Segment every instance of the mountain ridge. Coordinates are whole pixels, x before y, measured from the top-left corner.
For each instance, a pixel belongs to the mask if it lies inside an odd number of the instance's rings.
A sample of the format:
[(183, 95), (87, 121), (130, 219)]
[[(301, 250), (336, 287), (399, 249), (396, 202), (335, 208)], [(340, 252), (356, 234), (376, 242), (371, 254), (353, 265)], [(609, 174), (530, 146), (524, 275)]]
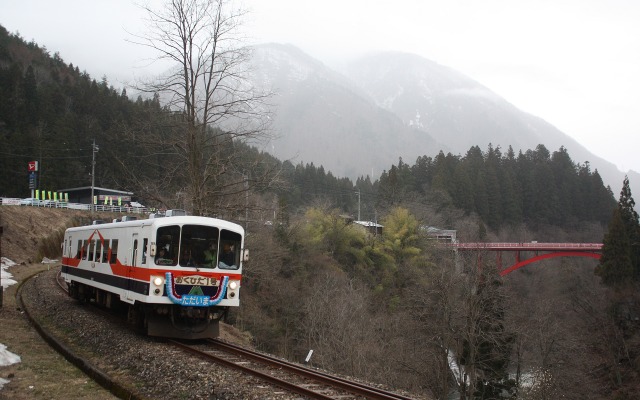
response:
[[(274, 91), (274, 130), (277, 136), (264, 149), (280, 159), (289, 159), (321, 165), (335, 174), (353, 179), (371, 174), (378, 174), (402, 157), (414, 158), (422, 154), (401, 148), (397, 141), (389, 140), (389, 133), (420, 144), (422, 147), (441, 148), (429, 135), (406, 126), (396, 115), (375, 105), (368, 97), (346, 78), (306, 55), (300, 57), (297, 48), (290, 58), (282, 57), (284, 51), (288, 52), (294, 47), (270, 44), (257, 47), (253, 70), (261, 72), (256, 83), (261, 88)], [(305, 70), (304, 74), (288, 75), (284, 72), (293, 66), (297, 66), (294, 72)], [(374, 147), (377, 142), (384, 142), (387, 151), (383, 153)]]
[[(552, 151), (564, 146), (576, 163), (588, 163), (600, 173), (605, 183), (616, 189), (625, 175), (612, 163), (593, 154), (577, 141), (542, 118), (521, 110), (480, 83), (451, 68), (411, 53), (395, 52), (369, 53), (356, 59), (340, 70), (334, 70), (292, 45), (270, 43), (255, 46), (254, 67), (261, 75), (253, 82), (264, 88), (266, 82), (277, 94), (274, 109), (274, 130), (278, 136), (263, 149), (279, 158), (321, 165), (336, 175), (352, 178), (369, 175), (374, 177), (402, 158), (406, 162), (412, 162), (419, 156), (435, 156), (440, 151), (463, 156), (471, 146), (513, 148), (515, 152), (533, 149), (540, 143)], [(305, 65), (305, 75), (286, 74), (286, 66)], [(630, 180), (640, 181), (637, 173), (629, 171)]]

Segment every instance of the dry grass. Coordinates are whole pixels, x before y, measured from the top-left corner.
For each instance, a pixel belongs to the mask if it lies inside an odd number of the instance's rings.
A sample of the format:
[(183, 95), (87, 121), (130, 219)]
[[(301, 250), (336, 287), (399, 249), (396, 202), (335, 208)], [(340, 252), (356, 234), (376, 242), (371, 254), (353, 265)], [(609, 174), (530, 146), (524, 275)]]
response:
[[(7, 350), (21, 357), (21, 362), (8, 366), (0, 367), (0, 377), (10, 381), (0, 392), (0, 399), (114, 399), (115, 397), (94, 382), (47, 345), (28, 322), (23, 312), (18, 306), (15, 297), (19, 285), (12, 285), (4, 291), (0, 311), (0, 343), (7, 345)], [(86, 212), (72, 210), (9, 206), (0, 206), (0, 225), (4, 227), (1, 244), (1, 255), (17, 263), (7, 271), (19, 282), (40, 271), (47, 270), (47, 265), (34, 263), (44, 255), (55, 258), (59, 257), (61, 240), (65, 227), (91, 220), (90, 215)]]
[(4, 228), (2, 239), (2, 256), (10, 259), (17, 263), (32, 263), (41, 261), (41, 256), (59, 257), (63, 231), (68, 227), (90, 223), (94, 219), (104, 219), (109, 220), (114, 218), (114, 214), (108, 213), (91, 215), (88, 211), (17, 206), (0, 206), (0, 223)]
[[(0, 392), (0, 399), (114, 399), (115, 397), (101, 387), (67, 361), (63, 357), (48, 346), (28, 322), (22, 311), (17, 307), (15, 295), (18, 285), (12, 285), (4, 292), (3, 301), (3, 306), (0, 310), (0, 343), (7, 345), (7, 350), (21, 357), (21, 362), (8, 366), (0, 367), (0, 377), (10, 381)], [(48, 266), (41, 264), (26, 264), (12, 266), (9, 270), (15, 280), (19, 282), (39, 271), (45, 270)]]

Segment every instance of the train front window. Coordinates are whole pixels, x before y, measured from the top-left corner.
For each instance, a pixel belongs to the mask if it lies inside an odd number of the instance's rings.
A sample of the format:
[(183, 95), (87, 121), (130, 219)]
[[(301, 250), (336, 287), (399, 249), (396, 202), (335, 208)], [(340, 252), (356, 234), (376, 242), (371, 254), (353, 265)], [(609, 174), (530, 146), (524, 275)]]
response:
[(184, 225), (182, 226), (166, 226), (158, 229), (156, 238), (157, 248), (155, 258), (156, 265), (185, 267), (192, 268), (207, 268), (238, 269), (240, 264), (240, 250), (242, 239), (242, 235), (232, 231), (220, 230), (216, 227), (200, 225)]
[(180, 265), (184, 267), (215, 268), (218, 252), (218, 242), (219, 232), (218, 228), (209, 226), (193, 225), (184, 225), (182, 228), (182, 233), (180, 245)]
[(170, 226), (160, 227), (157, 232), (156, 242), (157, 244), (157, 249), (155, 257), (155, 261), (156, 265), (173, 266), (177, 265), (179, 250), (180, 230), (179, 226), (174, 225)]
[(238, 269), (240, 264), (240, 260), (241, 242), (242, 236), (235, 232), (223, 230), (220, 239), (220, 253), (218, 267), (222, 269)]

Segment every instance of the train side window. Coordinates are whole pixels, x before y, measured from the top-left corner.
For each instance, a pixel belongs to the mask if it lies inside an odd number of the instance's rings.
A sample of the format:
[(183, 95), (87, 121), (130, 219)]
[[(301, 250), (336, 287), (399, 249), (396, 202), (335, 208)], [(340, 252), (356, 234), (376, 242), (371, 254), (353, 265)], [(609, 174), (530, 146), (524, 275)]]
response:
[(88, 240), (83, 240), (83, 250), (82, 259), (86, 261), (89, 253), (89, 249), (90, 243)]
[(77, 242), (77, 253), (76, 257), (77, 259), (81, 259), (82, 255), (82, 242), (83, 241), (79, 240)]
[(115, 264), (117, 259), (118, 245), (118, 239), (114, 239), (112, 240), (111, 249), (111, 257), (110, 262), (111, 264)]
[(137, 264), (138, 246), (138, 239), (134, 240), (133, 245), (131, 261), (131, 265), (136, 266)]
[(94, 261), (95, 252), (96, 246), (96, 241), (95, 239), (91, 241), (89, 245), (90, 245), (88, 256), (88, 260), (90, 261)]
[(148, 242), (148, 238), (144, 238), (143, 240), (142, 255), (142, 263), (144, 266), (147, 262), (147, 258)]
[(95, 261), (100, 262), (101, 262), (102, 254), (102, 242), (100, 241), (96, 241), (96, 242)]

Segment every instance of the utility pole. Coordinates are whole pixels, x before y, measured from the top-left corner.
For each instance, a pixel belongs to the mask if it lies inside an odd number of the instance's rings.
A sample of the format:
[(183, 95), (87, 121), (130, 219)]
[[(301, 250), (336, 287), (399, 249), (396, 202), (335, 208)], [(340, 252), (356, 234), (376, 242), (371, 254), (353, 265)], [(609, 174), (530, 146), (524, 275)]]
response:
[(247, 174), (243, 174), (244, 181), (245, 195), (245, 231), (249, 230), (248, 229), (248, 212), (249, 192), (249, 184), (248, 180), (249, 176), (248, 177), (248, 171)]
[(361, 221), (360, 208), (360, 190), (356, 191), (358, 192), (354, 192), (358, 195), (358, 221)]
[(96, 153), (98, 152), (99, 148), (95, 143), (95, 139), (93, 139), (92, 148), (92, 158), (91, 189), (91, 199), (90, 197), (91, 210), (94, 211), (95, 206), (94, 201), (94, 197), (95, 175)]

